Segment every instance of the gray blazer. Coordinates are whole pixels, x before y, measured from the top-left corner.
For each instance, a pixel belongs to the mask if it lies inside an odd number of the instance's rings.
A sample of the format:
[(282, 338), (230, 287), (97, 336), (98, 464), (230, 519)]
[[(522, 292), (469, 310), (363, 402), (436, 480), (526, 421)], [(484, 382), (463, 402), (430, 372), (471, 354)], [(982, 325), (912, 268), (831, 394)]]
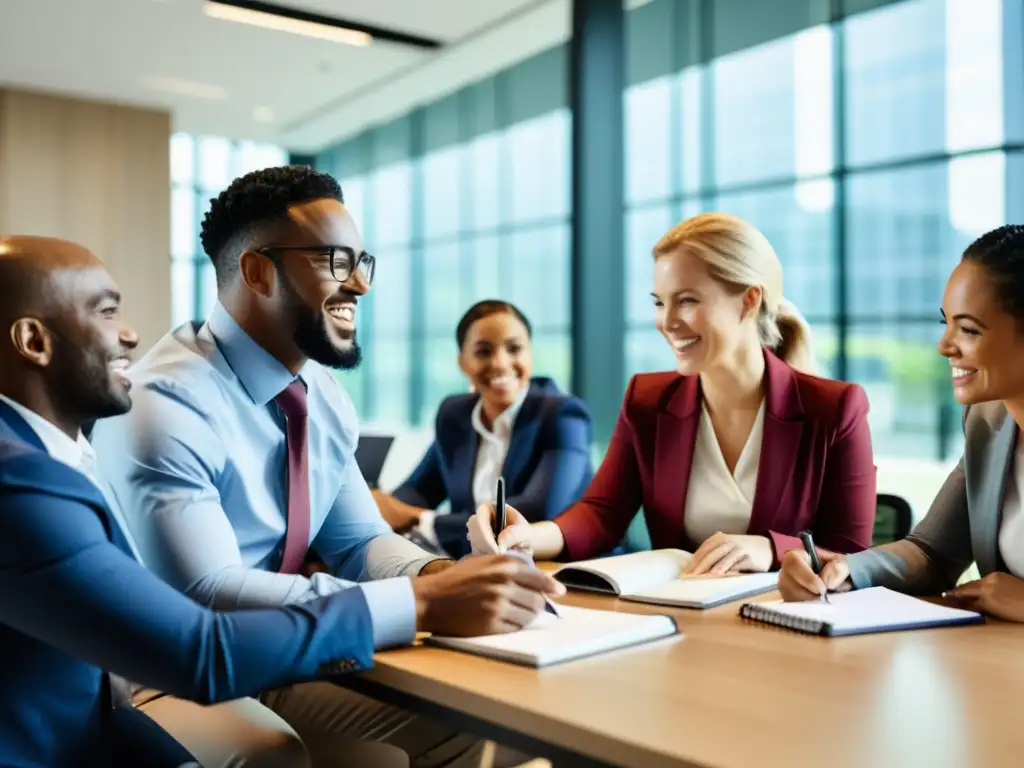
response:
[(966, 407), (964, 415), (965, 442), (963, 456), (938, 493), (926, 516), (905, 540), (848, 556), (852, 583), (857, 588), (884, 586), (912, 594), (937, 594), (953, 587), (969, 565), (976, 561), (981, 575), (1007, 570), (998, 550), (998, 540), (1002, 503), (1007, 475), (1011, 471), (1018, 427), (1000, 401)]

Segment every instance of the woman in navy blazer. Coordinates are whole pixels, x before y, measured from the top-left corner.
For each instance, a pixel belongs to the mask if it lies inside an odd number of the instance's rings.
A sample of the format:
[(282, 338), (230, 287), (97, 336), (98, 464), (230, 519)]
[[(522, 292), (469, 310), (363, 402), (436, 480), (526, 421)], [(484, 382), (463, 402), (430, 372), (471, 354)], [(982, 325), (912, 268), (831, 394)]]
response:
[[(529, 521), (551, 520), (577, 500), (592, 478), (590, 447), (593, 426), (584, 402), (561, 392), (550, 378), (532, 377), (531, 325), (522, 313), (508, 302), (492, 300), (477, 303), (461, 318), (456, 331), (460, 368), (470, 381), (473, 393), (448, 397), (440, 405), (436, 419), (434, 441), (413, 473), (393, 494), (374, 493), (383, 515), (396, 531), (408, 532), (456, 558), (470, 552), (465, 528), (478, 503), (493, 502), (498, 476), (505, 478), (507, 500)], [(450, 514), (436, 514), (433, 510), (450, 500)]]
[[(794, 307), (782, 298), (782, 267), (768, 240), (750, 224), (729, 215), (710, 213), (688, 219), (668, 232), (654, 248), (654, 284), (655, 324), (675, 353), (676, 371), (636, 375), (630, 384), (606, 456), (584, 497), (552, 523), (528, 524), (511, 509), (501, 543), (532, 550), (538, 558), (584, 559), (607, 553), (621, 538), (638, 509), (642, 507), (654, 548), (682, 548), (695, 553), (688, 567), (694, 573), (774, 570), (787, 551), (803, 546), (797, 534), (808, 528), (823, 547), (846, 554), (870, 547), (876, 504), (876, 485), (865, 393), (858, 385), (815, 377), (807, 325)], [(498, 549), (490, 530), (491, 508), (483, 506), (468, 527), (475, 552)]]

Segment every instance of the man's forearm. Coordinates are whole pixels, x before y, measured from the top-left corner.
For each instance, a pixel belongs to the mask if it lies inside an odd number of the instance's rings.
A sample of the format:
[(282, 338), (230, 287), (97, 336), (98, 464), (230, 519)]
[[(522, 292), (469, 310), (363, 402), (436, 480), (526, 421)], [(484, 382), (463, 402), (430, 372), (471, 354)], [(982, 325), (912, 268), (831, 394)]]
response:
[(227, 569), (201, 580), (188, 594), (196, 601), (219, 610), (235, 610), (257, 608), (268, 608), (307, 602), (352, 588), (360, 589), (363, 593), (371, 616), (373, 640), (376, 648), (385, 648), (410, 642), (415, 632), (415, 607), (409, 578), (391, 578), (375, 580), (368, 584), (356, 584), (322, 572), (313, 574), (311, 578), (269, 572), (237, 566)]
[(425, 567), (441, 558), (426, 551), (402, 536), (391, 532), (375, 536), (366, 546), (364, 566), (359, 581), (366, 581), (403, 576), (415, 576), (421, 574)]
[(353, 582), (347, 581), (326, 573), (315, 573), (310, 579), (300, 575), (281, 574), (240, 565), (226, 567), (204, 575), (196, 581), (186, 590), (186, 594), (197, 602), (215, 610), (236, 610), (280, 606), (293, 603), (301, 603), (329, 595), (353, 586)]

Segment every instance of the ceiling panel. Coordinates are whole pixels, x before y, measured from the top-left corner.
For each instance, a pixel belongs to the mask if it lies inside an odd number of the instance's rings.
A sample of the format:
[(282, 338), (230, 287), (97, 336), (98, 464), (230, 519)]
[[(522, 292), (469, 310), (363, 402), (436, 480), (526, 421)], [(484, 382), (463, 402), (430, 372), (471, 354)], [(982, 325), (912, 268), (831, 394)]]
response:
[[(358, 103), (371, 98), (377, 114), (405, 112), (419, 95), (395, 84), (438, 61), (448, 61), (480, 37), (492, 36), (550, 0), (284, 0), (290, 6), (446, 41), (452, 44), (434, 52), (383, 42), (360, 48), (210, 18), (202, 13), (202, 0), (0, 0), (0, 84), (172, 110), (177, 130), (285, 143), (294, 149), (309, 151), (359, 127)], [(457, 80), (475, 73), (466, 67), (488, 68), (486, 51), (463, 60), (451, 83), (433, 79), (431, 89), (450, 90), (458, 86)], [(298, 130), (306, 120), (318, 122), (316, 130)], [(346, 106), (345, 116), (328, 117)], [(380, 111), (382, 98), (389, 108)], [(530, 49), (528, 39), (520, 47)]]

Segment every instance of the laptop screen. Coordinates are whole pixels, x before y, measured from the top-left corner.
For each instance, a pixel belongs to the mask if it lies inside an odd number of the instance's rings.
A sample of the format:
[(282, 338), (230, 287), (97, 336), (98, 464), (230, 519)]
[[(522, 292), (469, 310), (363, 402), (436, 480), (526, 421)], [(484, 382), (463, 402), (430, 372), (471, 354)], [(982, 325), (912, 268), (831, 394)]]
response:
[(380, 476), (387, 456), (394, 440), (394, 436), (380, 435), (361, 435), (355, 452), (356, 462), (364, 478), (371, 489), (378, 488)]

